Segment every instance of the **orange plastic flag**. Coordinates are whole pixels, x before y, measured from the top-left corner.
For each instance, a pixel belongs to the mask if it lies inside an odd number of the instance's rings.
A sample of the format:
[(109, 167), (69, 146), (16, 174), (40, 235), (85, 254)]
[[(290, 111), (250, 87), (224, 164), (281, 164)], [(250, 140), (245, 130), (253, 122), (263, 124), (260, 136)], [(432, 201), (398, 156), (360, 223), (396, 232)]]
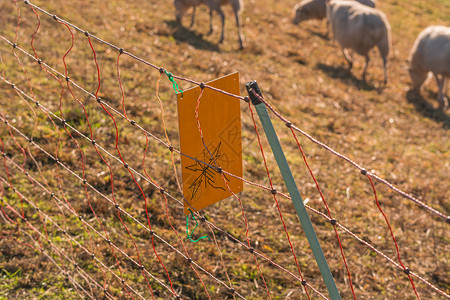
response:
[[(183, 193), (185, 198), (184, 206), (185, 214), (189, 214), (188, 207), (193, 211), (200, 210), (232, 195), (230, 191), (237, 193), (243, 190), (243, 181), (223, 173), (224, 179), (217, 169), (219, 168), (239, 177), (243, 177), (242, 164), (242, 146), (240, 114), (240, 100), (217, 91), (205, 88), (199, 102), (198, 111), (198, 119), (203, 135), (202, 141), (196, 115), (196, 109), (201, 90), (199, 86), (187, 90), (177, 95), (178, 101), (178, 118), (180, 137), (180, 149), (183, 154), (181, 157)], [(234, 73), (206, 83), (208, 85), (233, 94), (239, 95), (239, 73)]]

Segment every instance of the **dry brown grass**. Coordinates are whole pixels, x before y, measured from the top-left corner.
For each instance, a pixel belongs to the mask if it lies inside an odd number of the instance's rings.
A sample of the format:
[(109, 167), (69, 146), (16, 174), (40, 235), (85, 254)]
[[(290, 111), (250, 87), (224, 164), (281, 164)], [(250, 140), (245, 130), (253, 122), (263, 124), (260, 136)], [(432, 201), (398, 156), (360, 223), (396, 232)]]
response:
[[(355, 63), (355, 69), (349, 73), (337, 44), (327, 37), (324, 23), (314, 22), (293, 26), (290, 12), (296, 1), (246, 0), (243, 27), (247, 46), (240, 52), (231, 9), (227, 9), (226, 37), (223, 45), (217, 45), (220, 32), (216, 15), (216, 31), (208, 37), (208, 12), (199, 8), (195, 28), (179, 28), (174, 23), (174, 10), (171, 1), (34, 1), (33, 2), (58, 16), (175, 74), (203, 82), (234, 71), (240, 71), (242, 96), (246, 81), (257, 80), (267, 100), (298, 127), (440, 211), (449, 214), (448, 185), (450, 143), (448, 132), (450, 121), (448, 114), (439, 112), (434, 81), (419, 96), (408, 92), (407, 54), (417, 34), (429, 24), (450, 24), (450, 6), (445, 0), (379, 1), (379, 6), (387, 15), (392, 26), (393, 48), (389, 64), (389, 84), (383, 89), (381, 59), (373, 52), (367, 82), (361, 81), (362, 58)], [(383, 219), (376, 206), (369, 182), (357, 170), (301, 137), (301, 142), (336, 219), (395, 260), (396, 252)], [(450, 293), (448, 224), (377, 183), (378, 196), (395, 232), (406, 265), (446, 293)], [(73, 287), (44, 256), (16, 242), (31, 242), (2, 220), (0, 247), (0, 299), (77, 298)], [(358, 299), (415, 299), (406, 276), (372, 251), (340, 231)], [(249, 220), (250, 238), (254, 247), (296, 274), (296, 269), (271, 194), (246, 185), (241, 197)], [(158, 137), (164, 138), (155, 86), (160, 72), (124, 56), (120, 63), (128, 116)], [(69, 234), (91, 249), (109, 266), (115, 266), (108, 246), (98, 237), (90, 237), (76, 219), (66, 214), (65, 222), (56, 204), (8, 163), (14, 185), (66, 228)], [(215, 231), (226, 268), (236, 290), (249, 299), (260, 299), (266, 296), (252, 256), (224, 235)], [(64, 27), (40, 13), (42, 23), (35, 42), (36, 50), (43, 61), (63, 72), (62, 57), (70, 45), (70, 36)], [(280, 202), (304, 276), (310, 284), (325, 294), (326, 290), (290, 200), (280, 198)], [(156, 247), (170, 273), (175, 289), (187, 298), (204, 299), (206, 295), (196, 276), (183, 260), (161, 242)], [(302, 194), (315, 209), (325, 211), (289, 130), (276, 119), (275, 125)], [(95, 64), (86, 37), (78, 31), (75, 35), (75, 47), (67, 59), (70, 77), (89, 91), (95, 92), (97, 85)], [(311, 217), (343, 299), (352, 298), (348, 282), (331, 225), (313, 213)], [(248, 107), (242, 102), (244, 158), (244, 177), (268, 186)], [(27, 135), (33, 132), (34, 116), (27, 105), (5, 83), (0, 83), (0, 112)], [(121, 103), (115, 64), (118, 53), (94, 41), (102, 76), (101, 97), (120, 110)], [(244, 242), (245, 230), (237, 200), (227, 199), (204, 210), (209, 220)], [(114, 162), (115, 193), (120, 205), (146, 224), (143, 199), (126, 171)], [(37, 99), (53, 111), (58, 111), (59, 85), (28, 58), (18, 53), (28, 73)], [(170, 193), (179, 196), (168, 150), (151, 141), (146, 165), (152, 177)], [(259, 260), (273, 298), (307, 299), (299, 283), (266, 262)], [(113, 123), (97, 104), (77, 90), (76, 95), (86, 104), (96, 141), (115, 154)], [(112, 207), (94, 193), (90, 194), (94, 208), (106, 225), (112, 241), (136, 259), (136, 254)], [(119, 117), (121, 151), (129, 164), (141, 172), (145, 136)], [(157, 233), (176, 246), (182, 248), (165, 217), (165, 202), (155, 190), (140, 180), (148, 199), (152, 225)], [(227, 282), (217, 249), (212, 242), (187, 243), (191, 258), (219, 278)], [(89, 143), (77, 136), (88, 160), (87, 179), (102, 192), (111, 197), (110, 176)], [(126, 223), (136, 240), (146, 268), (167, 284), (167, 277), (155, 257), (147, 233), (127, 218)], [(65, 197), (95, 228), (99, 226), (90, 210), (80, 183), (61, 170)], [(102, 271), (76, 246), (72, 251), (62, 232), (47, 224), (49, 235), (55, 245), (65, 248), (93, 278), (103, 283)], [(167, 78), (162, 77), (160, 93), (164, 106), (169, 137), (177, 148), (178, 142), (175, 95)], [(6, 43), (0, 40), (0, 53), (6, 78), (28, 92), (25, 78)], [(17, 43), (31, 54), (30, 40), (37, 24), (35, 15), (19, 0), (22, 18)], [(37, 112), (38, 124), (34, 140), (51, 153), (55, 152), (57, 134), (42, 112)], [(17, 19), (14, 1), (0, 1), (0, 35), (13, 41)], [(63, 98), (63, 113), (67, 121), (87, 134), (87, 123), (79, 105), (66, 92)], [(50, 187), (60, 196), (55, 175), (55, 164), (35, 148), (29, 147)], [(126, 280), (146, 297), (152, 297), (140, 272), (119, 254)], [(80, 173), (80, 158), (72, 141), (62, 132), (61, 162)], [(4, 125), (0, 125), (0, 136), (10, 157), (20, 164), (23, 159)], [(169, 200), (170, 219), (183, 237), (186, 223), (181, 207)], [(231, 298), (225, 289), (200, 271), (212, 299)], [(285, 191), (267, 142), (262, 139), (276, 188)], [(437, 293), (415, 279), (421, 299), (440, 299)], [(127, 297), (119, 283), (108, 275), (108, 291), (120, 298)], [(36, 211), (24, 205), (29, 221), (40, 230), (45, 230)], [(4, 184), (6, 202), (20, 210), (20, 201)], [(43, 180), (29, 154), (25, 166), (35, 178)], [(169, 298), (169, 291), (151, 281), (156, 297)], [(197, 234), (212, 234), (202, 223)], [(57, 260), (73, 274), (78, 274), (63, 260)], [(95, 298), (103, 298), (101, 290), (94, 289)], [(16, 135), (19, 142), (26, 148), (28, 143)], [(179, 80), (180, 87), (186, 89), (190, 85)], [(7, 174), (2, 163), (0, 176)]]

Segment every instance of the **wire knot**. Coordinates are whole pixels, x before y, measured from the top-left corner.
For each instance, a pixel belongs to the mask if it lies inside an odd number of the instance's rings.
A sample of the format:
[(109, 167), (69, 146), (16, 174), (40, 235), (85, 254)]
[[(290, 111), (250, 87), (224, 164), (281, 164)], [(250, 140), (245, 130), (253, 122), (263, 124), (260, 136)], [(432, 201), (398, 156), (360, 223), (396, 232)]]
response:
[(186, 235), (187, 235), (186, 239), (191, 241), (192, 242), (196, 243), (202, 239), (207, 239), (210, 241), (211, 239), (206, 235), (202, 236), (199, 238), (195, 240), (192, 239), (192, 236), (195, 230), (198, 226), (198, 222), (195, 217), (191, 209), (189, 207), (188, 209), (189, 211), (192, 219), (197, 222), (194, 228), (194, 230), (193, 228), (190, 234), (189, 231), (189, 215), (190, 214), (186, 215)]
[(183, 98), (183, 92), (179, 87), (177, 82), (176, 82), (172, 73), (168, 72), (165, 70), (163, 70), (167, 76), (169, 80), (170, 81), (172, 82), (174, 91), (177, 93), (181, 93), (181, 98)]

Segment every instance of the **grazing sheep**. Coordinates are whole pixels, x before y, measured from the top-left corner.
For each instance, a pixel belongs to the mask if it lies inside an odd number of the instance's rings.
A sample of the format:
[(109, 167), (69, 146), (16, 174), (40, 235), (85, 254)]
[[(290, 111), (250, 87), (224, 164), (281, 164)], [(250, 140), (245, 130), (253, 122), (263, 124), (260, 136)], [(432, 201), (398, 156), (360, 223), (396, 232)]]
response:
[(212, 22), (213, 16), (213, 11), (215, 11), (220, 15), (222, 23), (222, 30), (221, 37), (219, 43), (222, 43), (224, 39), (224, 32), (225, 16), (222, 10), (221, 6), (228, 3), (232, 5), (235, 16), (238, 33), (240, 48), (243, 49), (243, 35), (241, 30), (240, 19), (240, 15), (244, 7), (243, 0), (174, 0), (174, 3), (176, 11), (176, 18), (177, 22), (181, 24), (181, 20), (183, 15), (189, 8), (193, 7), (194, 9), (191, 22), (191, 26), (193, 25), (195, 16), (195, 7), (200, 4), (205, 4), (209, 7), (210, 11), (210, 30), (209, 34), (213, 33), (213, 26)]
[[(326, 0), (303, 0), (294, 7), (294, 16), (293, 23), (298, 24), (304, 21), (314, 19), (321, 20), (326, 18)], [(363, 4), (374, 8), (376, 0), (355, 0)]]
[(413, 85), (413, 90), (420, 91), (421, 87), (428, 76), (429, 72), (432, 72), (436, 80), (439, 92), (438, 93), (438, 99), (441, 110), (448, 107), (448, 100), (445, 96), (447, 82), (450, 77), (450, 27), (442, 26), (429, 26), (420, 33), (410, 51), (409, 58), (409, 71)]
[(327, 17), (332, 29), (333, 35), (340, 45), (342, 49), (344, 56), (348, 62), (351, 70), (353, 63), (351, 57), (347, 54), (347, 49), (351, 49), (360, 55), (365, 56), (366, 61), (362, 77), (364, 81), (369, 61), (369, 51), (376, 46), (379, 51), (383, 61), (384, 73), (384, 83), (387, 84), (387, 60), (391, 44), (391, 32), (390, 25), (384, 13), (377, 9), (363, 5), (354, 1), (338, 0), (327, 0)]

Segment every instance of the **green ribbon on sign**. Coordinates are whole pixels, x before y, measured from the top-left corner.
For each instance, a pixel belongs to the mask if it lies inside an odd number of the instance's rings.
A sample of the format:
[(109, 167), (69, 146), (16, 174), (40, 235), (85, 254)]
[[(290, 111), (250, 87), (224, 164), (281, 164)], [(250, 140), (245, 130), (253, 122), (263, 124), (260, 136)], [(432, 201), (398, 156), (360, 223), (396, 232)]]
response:
[(178, 84), (175, 80), (172, 73), (168, 72), (165, 69), (164, 71), (170, 81), (172, 82), (174, 91), (177, 93), (181, 93), (181, 98), (183, 98), (183, 91), (179, 88)]
[(198, 226), (198, 222), (195, 217), (191, 209), (189, 208), (187, 209), (191, 212), (191, 217), (195, 222), (196, 220), (196, 224), (194, 228), (190, 234), (189, 233), (189, 215), (186, 216), (186, 235), (187, 235), (186, 239), (191, 241), (192, 242), (196, 243), (202, 239), (208, 239), (210, 242), (210, 238), (206, 235), (203, 236), (195, 240), (192, 239), (192, 236), (195, 230)]

